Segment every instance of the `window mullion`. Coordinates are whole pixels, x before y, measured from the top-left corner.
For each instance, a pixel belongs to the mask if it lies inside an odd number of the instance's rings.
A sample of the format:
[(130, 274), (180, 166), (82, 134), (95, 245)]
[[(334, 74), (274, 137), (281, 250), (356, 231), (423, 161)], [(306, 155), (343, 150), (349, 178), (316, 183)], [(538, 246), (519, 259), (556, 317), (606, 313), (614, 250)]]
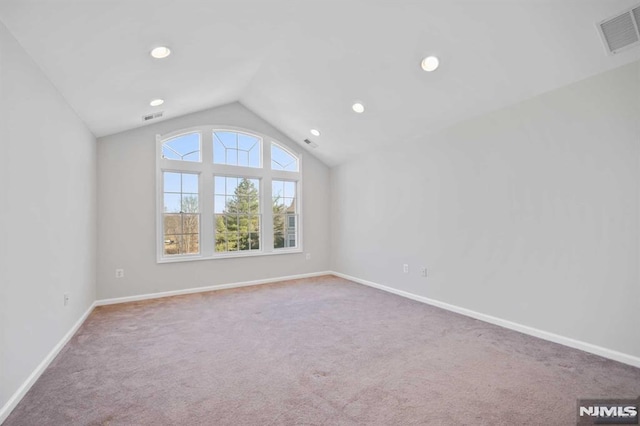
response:
[(206, 257), (214, 255), (214, 196), (214, 187), (213, 176), (214, 172), (212, 159), (213, 155), (212, 134), (208, 131), (203, 131), (202, 136), (202, 164), (200, 180), (201, 184), (200, 196), (202, 201), (201, 206), (201, 255)]
[(263, 140), (263, 144), (262, 148), (263, 154), (263, 186), (264, 186), (262, 207), (263, 211), (263, 224), (262, 228), (263, 248), (263, 252), (273, 252), (274, 239), (273, 236), (273, 211), (272, 188), (271, 154), (271, 147), (270, 142)]
[(263, 193), (262, 208), (263, 213), (262, 218), (262, 226), (263, 252), (273, 252), (273, 212), (272, 189), (272, 181), (271, 177), (268, 173), (263, 180), (263, 185), (264, 189)]

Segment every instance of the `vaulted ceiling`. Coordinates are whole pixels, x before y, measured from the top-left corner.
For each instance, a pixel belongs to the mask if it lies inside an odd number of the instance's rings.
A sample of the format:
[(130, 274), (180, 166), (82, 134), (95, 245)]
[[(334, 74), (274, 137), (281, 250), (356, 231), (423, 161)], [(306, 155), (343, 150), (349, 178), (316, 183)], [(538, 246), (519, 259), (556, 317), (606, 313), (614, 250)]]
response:
[[(331, 166), (368, 151), (411, 141), (454, 123), (496, 109), (640, 59), (640, 47), (608, 57), (595, 24), (637, 4), (639, 0), (513, 0), (509, 1), (323, 0), (204, 1), (128, 0), (0, 0), (0, 18), (97, 137), (143, 126), (142, 115), (163, 109), (166, 119), (237, 100), (299, 142), (308, 137), (320, 145), (313, 153)], [(430, 74), (420, 70), (420, 59), (429, 54), (440, 56), (441, 67)], [(173, 55), (163, 60), (153, 60), (148, 52), (157, 45), (170, 46)], [(367, 107), (364, 114), (355, 114), (350, 106), (359, 100)], [(162, 107), (149, 107), (150, 99), (165, 98)], [(319, 138), (309, 135), (311, 127), (321, 131)]]

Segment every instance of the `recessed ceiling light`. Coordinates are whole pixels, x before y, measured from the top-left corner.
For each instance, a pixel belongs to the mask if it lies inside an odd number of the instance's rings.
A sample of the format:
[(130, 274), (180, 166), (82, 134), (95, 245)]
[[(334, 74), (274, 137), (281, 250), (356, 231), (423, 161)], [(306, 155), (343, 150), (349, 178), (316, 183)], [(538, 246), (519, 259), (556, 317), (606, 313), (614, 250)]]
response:
[(358, 102), (352, 105), (352, 109), (357, 113), (363, 113), (365, 109), (363, 104)]
[(310, 132), (312, 135), (317, 137), (320, 136), (320, 132), (316, 129), (311, 129)]
[(439, 60), (437, 57), (433, 56), (428, 56), (423, 59), (421, 63), (421, 66), (424, 71), (430, 72), (434, 71), (438, 68), (439, 64)]
[(150, 102), (150, 106), (152, 106), (153, 107), (162, 105), (164, 102), (164, 100), (162, 99), (155, 99)]
[(159, 46), (155, 48), (150, 52), (150, 53), (152, 57), (158, 59), (162, 59), (167, 57), (170, 55), (171, 51), (168, 47), (164, 46)]

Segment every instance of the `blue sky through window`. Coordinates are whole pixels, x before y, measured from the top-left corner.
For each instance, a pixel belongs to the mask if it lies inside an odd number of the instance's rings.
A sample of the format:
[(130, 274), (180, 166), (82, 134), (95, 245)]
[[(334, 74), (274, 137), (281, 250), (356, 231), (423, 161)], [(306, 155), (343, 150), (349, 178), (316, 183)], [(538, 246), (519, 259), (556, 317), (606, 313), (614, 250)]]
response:
[(213, 133), (214, 147), (213, 160), (215, 164), (223, 164), (250, 167), (260, 167), (261, 149), (260, 139), (257, 137), (237, 132), (221, 131), (217, 131)]
[(164, 172), (164, 211), (167, 213), (180, 213), (183, 209), (184, 198), (187, 197), (195, 198), (196, 202), (198, 197), (198, 174), (184, 173)]
[(183, 135), (171, 139), (163, 143), (162, 150), (162, 154), (163, 158), (174, 160), (190, 161), (197, 162), (201, 161), (200, 156), (200, 133), (191, 133)]
[(271, 152), (272, 162), (271, 167), (273, 170), (298, 171), (298, 162), (296, 158), (280, 147), (276, 144), (272, 142)]

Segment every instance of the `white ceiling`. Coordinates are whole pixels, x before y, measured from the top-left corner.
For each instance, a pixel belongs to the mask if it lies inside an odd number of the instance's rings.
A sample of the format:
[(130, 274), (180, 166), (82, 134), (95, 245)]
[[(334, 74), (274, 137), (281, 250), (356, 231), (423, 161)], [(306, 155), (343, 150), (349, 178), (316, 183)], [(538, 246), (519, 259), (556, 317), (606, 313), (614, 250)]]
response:
[[(312, 152), (331, 166), (371, 149), (389, 146), (427, 134), (464, 119), (508, 105), (639, 59), (640, 47), (612, 56), (606, 56), (595, 23), (637, 4), (639, 0), (504, 0), (500, 1), (322, 0), (205, 1), (127, 0), (0, 0), (0, 18), (96, 135), (103, 136), (143, 125), (141, 115), (160, 109), (169, 118), (238, 100), (298, 142), (309, 137), (321, 146)], [(434, 73), (424, 73), (419, 67), (420, 60), (429, 53), (441, 57), (441, 67)], [(167, 60), (153, 60), (147, 53), (159, 43), (171, 46), (173, 53)], [(350, 104), (360, 99), (368, 110), (363, 114), (352, 113)], [(157, 96), (166, 99), (164, 106), (154, 109), (147, 104)], [(311, 127), (322, 131), (320, 138), (309, 135)]]

